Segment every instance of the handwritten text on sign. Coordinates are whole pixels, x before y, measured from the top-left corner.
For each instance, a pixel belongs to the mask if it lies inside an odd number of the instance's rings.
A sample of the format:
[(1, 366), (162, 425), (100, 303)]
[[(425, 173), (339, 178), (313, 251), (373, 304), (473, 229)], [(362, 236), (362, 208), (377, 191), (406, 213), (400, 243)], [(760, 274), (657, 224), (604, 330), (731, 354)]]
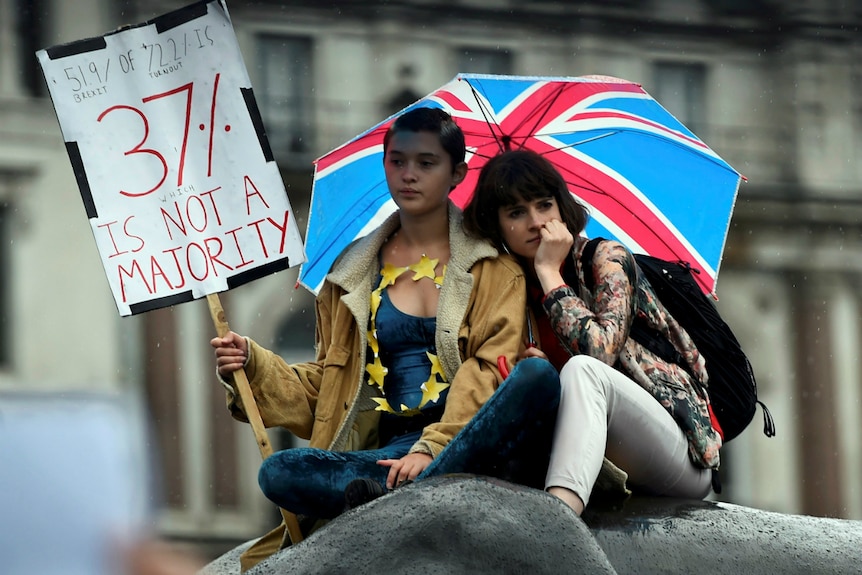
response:
[(298, 230), (281, 177), (271, 153), (225, 5), (221, 1), (200, 2), (147, 23), (100, 37), (42, 50), (38, 53), (108, 279), (121, 315), (129, 315), (222, 291), (269, 273), (304, 262), (305, 257)]

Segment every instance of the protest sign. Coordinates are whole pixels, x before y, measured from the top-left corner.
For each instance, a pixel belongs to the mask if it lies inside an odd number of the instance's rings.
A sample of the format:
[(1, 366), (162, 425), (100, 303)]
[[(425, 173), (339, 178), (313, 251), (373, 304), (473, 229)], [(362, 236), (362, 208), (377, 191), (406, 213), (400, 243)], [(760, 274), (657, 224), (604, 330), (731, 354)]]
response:
[(147, 22), (101, 36), (41, 50), (37, 54), (44, 73), (95, 240), (120, 314), (131, 315), (217, 293), (305, 261), (304, 249), (290, 204), (264, 129), (225, 3), (214, 0), (196, 3)]
[[(120, 314), (126, 316), (205, 297), (219, 337), (229, 330), (217, 293), (306, 261), (304, 250), (293, 213), (261, 119), (224, 0), (206, 0), (106, 35), (52, 47), (37, 52), (105, 271)], [(264, 459), (273, 451), (244, 371), (239, 369), (232, 377)], [(293, 543), (303, 539), (295, 516), (282, 510), (285, 527)]]

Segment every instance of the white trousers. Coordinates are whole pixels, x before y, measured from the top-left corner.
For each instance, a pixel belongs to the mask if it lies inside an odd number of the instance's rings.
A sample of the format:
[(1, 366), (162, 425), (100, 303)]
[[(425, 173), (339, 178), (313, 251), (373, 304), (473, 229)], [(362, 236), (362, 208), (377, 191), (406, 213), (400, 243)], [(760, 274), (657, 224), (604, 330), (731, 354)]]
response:
[(601, 468), (605, 456), (629, 475), (628, 483), (633, 489), (651, 494), (700, 499), (709, 493), (711, 486), (711, 471), (694, 466), (689, 457), (686, 437), (672, 417), (652, 395), (621, 372), (590, 356), (578, 355), (568, 361), (561, 372), (561, 397), (553, 445), (545, 487), (564, 487), (576, 493), (586, 505)]

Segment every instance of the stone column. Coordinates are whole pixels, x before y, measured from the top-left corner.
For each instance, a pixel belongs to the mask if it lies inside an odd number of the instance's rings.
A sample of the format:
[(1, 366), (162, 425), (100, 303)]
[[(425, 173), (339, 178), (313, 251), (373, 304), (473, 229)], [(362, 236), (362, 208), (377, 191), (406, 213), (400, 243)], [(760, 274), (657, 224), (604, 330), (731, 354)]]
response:
[(797, 273), (792, 274), (792, 307), (795, 343), (795, 396), (800, 444), (801, 513), (817, 516), (842, 517), (843, 513), (839, 448), (835, 398), (835, 389), (828, 298), (824, 288), (812, 284), (813, 273)]

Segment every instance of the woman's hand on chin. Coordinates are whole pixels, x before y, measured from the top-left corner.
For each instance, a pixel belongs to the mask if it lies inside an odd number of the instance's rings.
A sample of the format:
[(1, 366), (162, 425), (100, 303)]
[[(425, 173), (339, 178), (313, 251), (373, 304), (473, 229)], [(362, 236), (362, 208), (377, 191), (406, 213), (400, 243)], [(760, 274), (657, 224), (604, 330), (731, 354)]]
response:
[(570, 255), (574, 239), (565, 224), (555, 219), (546, 222), (540, 231), (541, 235), (541, 242), (536, 252), (534, 263), (535, 271), (545, 293), (565, 283), (560, 272), (564, 261)]

